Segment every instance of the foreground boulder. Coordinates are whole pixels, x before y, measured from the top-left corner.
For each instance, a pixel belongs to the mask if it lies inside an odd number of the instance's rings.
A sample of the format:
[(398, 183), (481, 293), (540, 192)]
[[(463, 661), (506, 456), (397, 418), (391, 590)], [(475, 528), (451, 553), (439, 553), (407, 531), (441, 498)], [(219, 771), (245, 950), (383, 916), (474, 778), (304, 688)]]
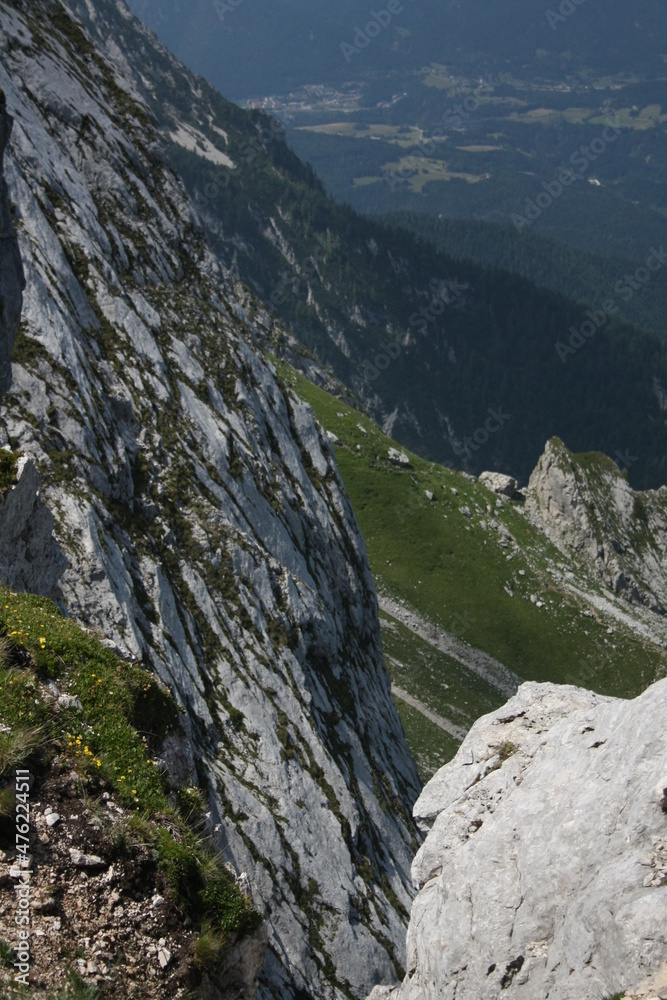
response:
[(425, 788), (415, 807), (415, 818), (430, 831), (413, 864), (413, 878), (421, 889), (412, 909), (407, 948), (407, 976), (399, 989), (376, 988), (371, 997), (398, 1000), (494, 1000), (500, 998), (528, 1000), (579, 1000), (625, 993), (635, 996), (667, 997), (667, 813), (664, 808), (667, 780), (667, 680), (660, 681), (634, 701), (606, 698), (575, 687), (528, 683), (503, 708), (477, 721), (453, 761), (441, 769)]

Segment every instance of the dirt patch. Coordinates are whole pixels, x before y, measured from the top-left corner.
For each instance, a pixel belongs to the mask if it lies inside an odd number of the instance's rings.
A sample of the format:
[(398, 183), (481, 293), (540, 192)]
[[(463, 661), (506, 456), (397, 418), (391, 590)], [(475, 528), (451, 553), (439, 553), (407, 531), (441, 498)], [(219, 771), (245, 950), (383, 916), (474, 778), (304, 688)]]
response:
[[(31, 916), (31, 988), (39, 990), (62, 989), (73, 973), (98, 990), (97, 996), (141, 1000), (183, 997), (188, 989), (196, 987), (201, 978), (192, 958), (197, 933), (183, 925), (183, 918), (172, 899), (155, 852), (134, 835), (127, 821), (131, 815), (97, 779), (88, 780), (52, 762), (45, 775), (34, 780), (30, 795), (31, 815), (30, 849), (32, 858), (30, 884)], [(0, 938), (11, 947), (16, 943), (15, 917), (17, 912), (14, 834), (6, 822), (0, 831)], [(0, 972), (0, 983), (7, 990), (13, 974), (6, 961)]]

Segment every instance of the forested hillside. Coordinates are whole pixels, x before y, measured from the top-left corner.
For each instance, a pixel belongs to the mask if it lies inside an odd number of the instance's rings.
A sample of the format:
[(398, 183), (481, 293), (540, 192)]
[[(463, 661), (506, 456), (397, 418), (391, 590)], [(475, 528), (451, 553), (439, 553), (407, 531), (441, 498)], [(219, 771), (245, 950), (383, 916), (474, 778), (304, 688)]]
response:
[[(615, 288), (618, 283), (625, 284), (624, 275), (634, 275), (637, 264), (629, 259), (603, 257), (545, 237), (528, 229), (518, 232), (515, 227), (471, 219), (446, 219), (424, 213), (397, 212), (384, 215), (383, 221), (393, 226), (407, 229), (422, 237), (438, 249), (458, 259), (466, 259), (521, 275), (540, 287), (551, 289), (583, 303), (597, 307), (616, 295)], [(639, 294), (630, 296), (627, 289), (622, 297), (618, 297), (618, 317), (664, 339), (667, 335), (667, 270), (654, 273), (638, 290)]]

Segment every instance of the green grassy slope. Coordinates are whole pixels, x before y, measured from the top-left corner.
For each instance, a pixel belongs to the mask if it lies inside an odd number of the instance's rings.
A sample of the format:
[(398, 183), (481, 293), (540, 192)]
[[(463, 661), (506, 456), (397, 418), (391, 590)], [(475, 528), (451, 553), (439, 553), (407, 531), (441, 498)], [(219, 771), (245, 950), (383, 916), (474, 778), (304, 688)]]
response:
[[(409, 604), (432, 623), (501, 661), (524, 679), (582, 684), (605, 694), (633, 697), (665, 672), (667, 659), (661, 650), (567, 591), (562, 578), (568, 573), (591, 594), (600, 589), (526, 521), (520, 505), (498, 500), (489, 490), (461, 474), (410, 455), (411, 468), (395, 467), (387, 458), (389, 448), (397, 446), (370, 419), (315, 386), (281, 362), (279, 371), (295, 391), (312, 406), (318, 419), (339, 441), (335, 448), (340, 469), (367, 544), (371, 566), (379, 589)], [(479, 715), (503, 703), (503, 695), (393, 621), (384, 630), (385, 653), (392, 681), (437, 714), (467, 728)], [(406, 731), (423, 772), (450, 756), (456, 741), (397, 699)]]

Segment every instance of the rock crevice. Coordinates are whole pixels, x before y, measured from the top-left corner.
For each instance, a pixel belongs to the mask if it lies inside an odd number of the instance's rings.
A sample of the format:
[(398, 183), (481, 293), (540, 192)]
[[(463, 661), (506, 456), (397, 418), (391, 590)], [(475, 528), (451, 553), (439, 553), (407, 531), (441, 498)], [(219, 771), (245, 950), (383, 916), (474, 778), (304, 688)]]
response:
[(7, 112), (4, 92), (0, 89), (0, 399), (11, 383), (11, 355), (19, 325), (22, 303), (22, 294), (25, 282), (15, 229), (13, 224), (10, 200), (4, 174), (4, 158), (6, 149), (10, 139), (13, 121)]

